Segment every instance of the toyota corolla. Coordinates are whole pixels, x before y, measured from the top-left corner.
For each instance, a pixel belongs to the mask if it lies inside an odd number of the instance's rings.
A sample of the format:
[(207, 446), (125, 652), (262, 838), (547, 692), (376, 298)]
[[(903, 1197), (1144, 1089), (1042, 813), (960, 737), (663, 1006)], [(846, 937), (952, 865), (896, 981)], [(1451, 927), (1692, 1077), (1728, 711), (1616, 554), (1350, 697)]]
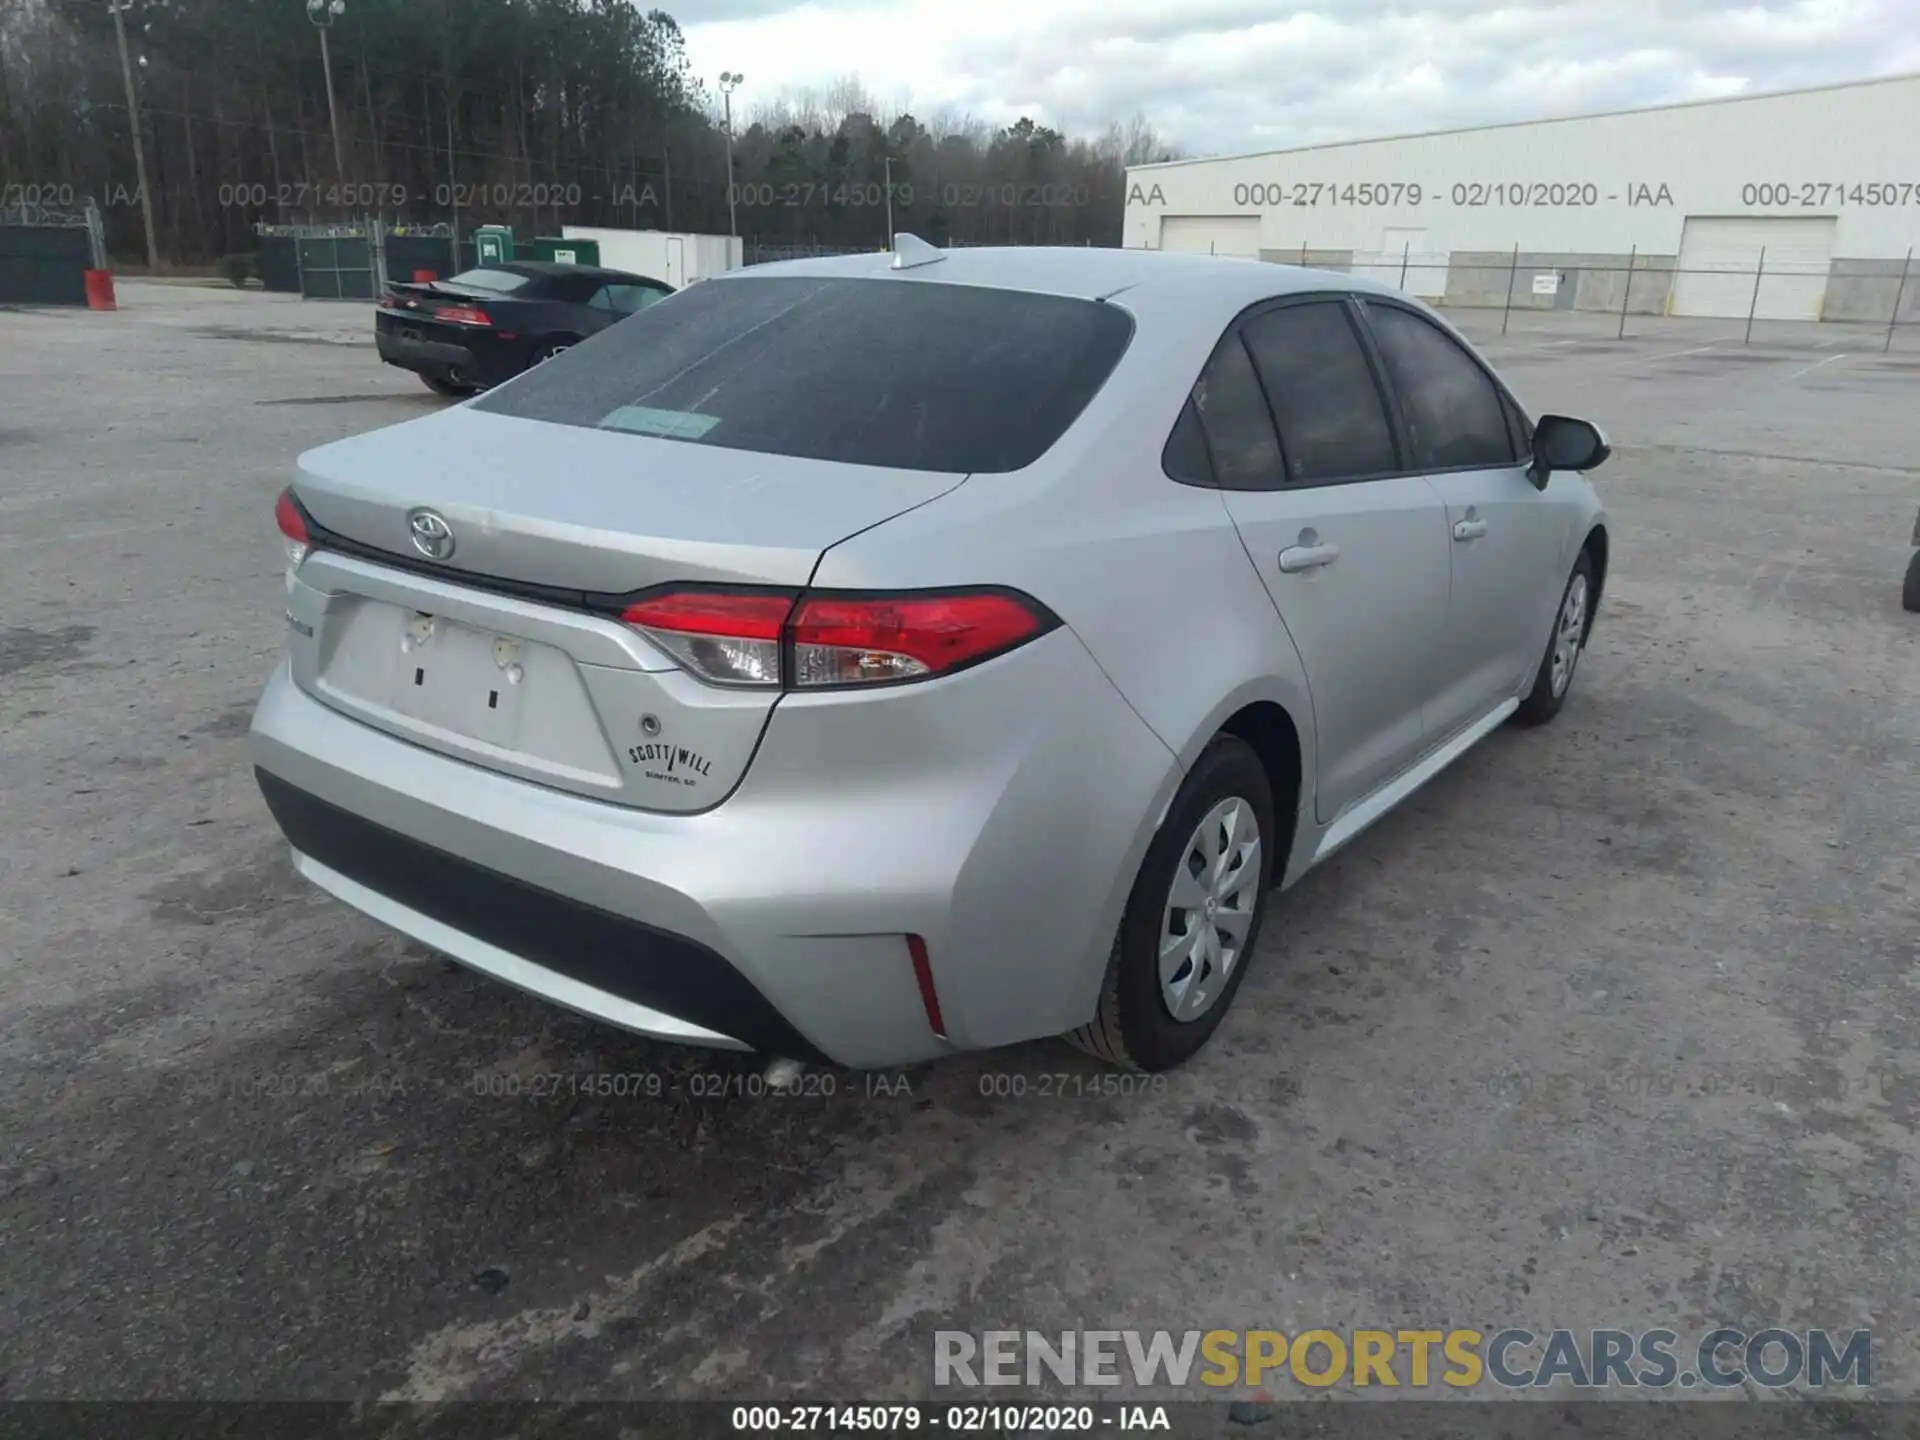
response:
[(1548, 722), (1565, 703), (1607, 576), (1610, 536), (1587, 472), (1608, 456), (1592, 423), (1530, 412), (1462, 335), (1414, 299), (1357, 276), (1196, 256), (1076, 249), (938, 250), (903, 236), (892, 253), (755, 266), (685, 290), (466, 404), (305, 453), (276, 510), (287, 553), (288, 649), (252, 721), (258, 781), (305, 877), (352, 907), (476, 970), (634, 1033), (788, 1060), (874, 1068), (1061, 1033), (1114, 1064), (1158, 1070), (1188, 1059), (1223, 1021), (1255, 955), (1264, 905), (1502, 724)]

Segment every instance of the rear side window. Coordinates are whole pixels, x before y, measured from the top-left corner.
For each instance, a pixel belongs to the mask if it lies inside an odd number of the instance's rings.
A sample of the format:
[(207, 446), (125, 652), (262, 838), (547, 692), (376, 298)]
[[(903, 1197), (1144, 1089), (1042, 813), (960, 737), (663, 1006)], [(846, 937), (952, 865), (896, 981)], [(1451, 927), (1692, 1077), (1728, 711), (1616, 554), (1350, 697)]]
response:
[(607, 284), (596, 289), (587, 302), (594, 309), (620, 316), (630, 315), (664, 298), (668, 292), (634, 284)]
[(1171, 478), (1185, 484), (1212, 488), (1216, 483), (1212, 463), (1194, 398), (1190, 396), (1183, 406), (1178, 420), (1163, 451), (1163, 470)]
[(475, 408), (523, 418), (793, 457), (947, 473), (1003, 473), (1029, 466), (1065, 433), (1111, 374), (1132, 338), (1132, 320), (1116, 307), (1088, 300), (906, 279), (815, 277), (727, 277), (673, 294), (479, 400)]
[(1216, 351), (1195, 386), (1191, 399), (1202, 424), (1217, 484), (1225, 490), (1258, 490), (1278, 488), (1284, 481), (1280, 450), (1267, 404), (1246, 349), (1237, 335), (1229, 335)]
[(628, 284), (617, 284), (607, 287), (614, 313), (621, 315), (630, 315), (665, 298), (669, 292), (642, 285)]
[(1501, 394), (1490, 376), (1460, 345), (1438, 327), (1411, 312), (1394, 306), (1370, 304), (1367, 309), (1371, 329), (1400, 400), (1413, 449), (1412, 466), (1420, 470), (1508, 466), (1515, 462), (1515, 450)]
[(1399, 469), (1395, 441), (1374, 374), (1342, 300), (1284, 306), (1255, 317), (1243, 330), (1272, 407), (1285, 451), (1288, 484), (1315, 485), (1389, 473)]

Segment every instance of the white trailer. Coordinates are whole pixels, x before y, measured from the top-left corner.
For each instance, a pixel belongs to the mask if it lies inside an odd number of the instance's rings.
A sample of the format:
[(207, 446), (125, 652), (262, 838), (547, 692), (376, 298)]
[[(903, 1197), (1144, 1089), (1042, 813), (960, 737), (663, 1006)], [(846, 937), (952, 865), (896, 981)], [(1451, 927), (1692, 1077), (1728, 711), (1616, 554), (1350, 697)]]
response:
[(663, 281), (676, 289), (743, 265), (742, 240), (736, 236), (564, 225), (561, 238), (596, 241), (601, 265)]

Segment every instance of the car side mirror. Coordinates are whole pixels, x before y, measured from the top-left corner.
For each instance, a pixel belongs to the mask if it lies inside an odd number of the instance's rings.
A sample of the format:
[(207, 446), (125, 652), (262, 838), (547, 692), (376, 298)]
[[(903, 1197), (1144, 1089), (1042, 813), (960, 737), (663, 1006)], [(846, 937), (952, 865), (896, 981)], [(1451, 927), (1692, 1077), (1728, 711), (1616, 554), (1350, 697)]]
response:
[(1544, 415), (1536, 424), (1533, 441), (1533, 462), (1528, 474), (1537, 488), (1544, 489), (1552, 472), (1558, 470), (1589, 471), (1604, 463), (1610, 454), (1610, 447), (1600, 429), (1589, 421), (1558, 415)]

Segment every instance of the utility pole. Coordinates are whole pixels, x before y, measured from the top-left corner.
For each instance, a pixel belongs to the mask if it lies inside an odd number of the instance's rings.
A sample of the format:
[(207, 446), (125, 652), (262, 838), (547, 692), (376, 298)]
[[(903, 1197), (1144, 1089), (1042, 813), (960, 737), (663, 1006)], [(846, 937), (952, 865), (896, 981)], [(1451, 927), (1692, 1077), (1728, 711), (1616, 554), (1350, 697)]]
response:
[(734, 143), (731, 119), (731, 93), (742, 83), (744, 76), (737, 72), (723, 72), (719, 81), (725, 107), (725, 121), (727, 152), (727, 176), (729, 211), (730, 235), (738, 237), (737, 222), (735, 174), (734, 169)]
[(331, 71), (328, 31), (336, 18), (345, 11), (344, 0), (307, 0), (306, 9), (309, 20), (319, 31), (333, 147), (336, 164), (336, 180), (344, 184), (344, 168)]
[(124, 84), (136, 170), (136, 179), (141, 203), (148, 270), (155, 274), (159, 269), (155, 226), (145, 164), (141, 122), (122, 14), (131, 0), (110, 0), (110, 8), (113, 15)]
[(886, 225), (886, 243), (888, 250), (893, 247), (894, 229), (892, 203), (891, 158), (889, 154), (884, 161)]
[(446, 121), (449, 167), (450, 228), (453, 270), (457, 273), (460, 269), (460, 225), (458, 199), (458, 184), (456, 175), (454, 105), (453, 90), (449, 81), (446, 94)]

